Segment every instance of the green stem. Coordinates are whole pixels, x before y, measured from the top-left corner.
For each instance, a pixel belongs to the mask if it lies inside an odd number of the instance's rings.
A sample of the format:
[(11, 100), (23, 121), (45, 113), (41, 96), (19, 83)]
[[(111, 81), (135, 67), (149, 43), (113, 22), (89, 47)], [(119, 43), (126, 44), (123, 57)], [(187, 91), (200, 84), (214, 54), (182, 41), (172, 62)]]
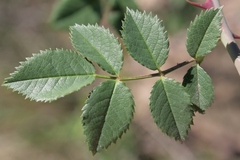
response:
[(154, 74), (139, 76), (134, 77), (120, 78), (121, 81), (127, 81), (138, 80), (150, 78), (156, 77), (160, 76), (160, 73), (152, 73)]
[(109, 76), (96, 74), (95, 75), (96, 78), (105, 79), (111, 79), (115, 80), (119, 78), (115, 76)]
[(189, 61), (186, 61), (179, 63), (176, 65), (170, 68), (160, 72), (147, 75), (138, 76), (134, 77), (128, 77), (124, 78), (123, 76), (123, 78), (115, 76), (110, 76), (100, 75), (96, 74), (95, 77), (97, 78), (106, 79), (110, 79), (114, 80), (119, 79), (121, 81), (129, 81), (138, 80), (151, 78), (156, 77), (160, 77), (162, 74), (163, 76), (180, 68), (195, 61), (195, 59), (193, 59)]

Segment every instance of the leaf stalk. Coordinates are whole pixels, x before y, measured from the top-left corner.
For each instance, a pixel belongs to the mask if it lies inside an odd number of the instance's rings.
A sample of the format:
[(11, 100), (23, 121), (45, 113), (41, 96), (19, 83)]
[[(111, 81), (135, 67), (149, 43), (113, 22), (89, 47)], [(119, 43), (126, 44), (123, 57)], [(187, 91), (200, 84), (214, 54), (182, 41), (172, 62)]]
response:
[(121, 77), (123, 78), (115, 76), (110, 76), (95, 74), (96, 79), (97, 78), (106, 79), (118, 80), (117, 79), (121, 81), (128, 81), (139, 80), (151, 78), (163, 76), (180, 68), (184, 66), (193, 62), (195, 62), (195, 59), (190, 59), (192, 60), (182, 62), (170, 68), (163, 71), (159, 71), (159, 72), (147, 75), (144, 75), (132, 77)]
[(193, 60), (186, 61), (179, 63), (176, 65), (170, 68), (163, 71), (162, 72), (163, 75), (165, 75), (173, 71), (175, 71), (175, 70), (180, 68), (195, 61), (195, 59), (191, 59)]

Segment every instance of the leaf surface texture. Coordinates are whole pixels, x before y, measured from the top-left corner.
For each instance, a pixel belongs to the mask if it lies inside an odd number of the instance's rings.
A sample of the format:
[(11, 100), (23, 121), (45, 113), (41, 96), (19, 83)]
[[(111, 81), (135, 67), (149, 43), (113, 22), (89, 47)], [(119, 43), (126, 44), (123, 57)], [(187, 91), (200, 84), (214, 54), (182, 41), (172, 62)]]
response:
[(85, 26), (76, 24), (75, 26), (71, 27), (71, 38), (73, 46), (82, 54), (90, 60), (96, 62), (102, 69), (107, 71), (109, 73), (114, 75), (118, 75), (122, 67), (123, 61), (123, 55), (120, 44), (119, 44), (117, 39), (109, 32), (109, 30), (103, 28), (96, 25), (95, 26), (91, 25)]
[(181, 85), (173, 80), (168, 78), (162, 77), (161, 79), (156, 82), (152, 89), (150, 99), (150, 106), (151, 112), (155, 122), (160, 129), (170, 137), (183, 141), (187, 135), (193, 120), (192, 121), (193, 112), (191, 109), (190, 105), (191, 105), (189, 96)]
[(80, 55), (72, 51), (56, 49), (57, 50), (50, 50), (40, 51), (40, 54), (34, 54), (32, 58), (27, 58), (27, 61), (21, 63), (21, 64), (13, 74), (11, 74), (11, 77), (7, 78), (3, 85), (8, 87), (23, 94), (28, 98), (38, 101), (51, 101), (61, 97), (74, 91), (76, 91), (85, 86), (92, 83), (95, 79), (95, 70), (92, 64), (85, 59)]
[(146, 67), (153, 70), (158, 70), (165, 62), (168, 56), (169, 48), (169, 43), (166, 32), (163, 27), (157, 16), (153, 17), (150, 13), (148, 16), (145, 12), (143, 13), (127, 9), (127, 14), (126, 12), (125, 18), (123, 22), (123, 29), (122, 31), (123, 41), (127, 49), (132, 57), (141, 64)]
[(191, 98), (191, 102), (197, 107), (201, 110), (203, 111), (207, 110), (205, 109), (210, 106), (213, 100), (214, 96), (214, 90), (212, 82), (210, 76), (197, 64), (189, 69), (187, 73), (184, 77), (183, 84), (183, 86), (185, 86), (187, 92), (190, 96)]
[(118, 137), (120, 137), (128, 128), (133, 116), (134, 107), (134, 103), (132, 95), (128, 87), (126, 87), (124, 83), (119, 81), (110, 81), (110, 80), (102, 83), (98, 86), (94, 88), (89, 97), (83, 109), (83, 116), (82, 114), (83, 120), (84, 132), (87, 138), (89, 148), (92, 152), (94, 154), (100, 150), (108, 147), (111, 143), (116, 141)]
[(220, 28), (221, 26), (221, 21), (222, 17), (221, 13), (221, 9), (217, 8), (219, 9), (211, 9), (204, 12), (201, 12), (199, 16), (196, 17), (194, 21), (190, 24), (190, 26), (188, 30), (186, 48), (187, 46), (187, 50), (191, 57), (196, 58), (204, 57), (205, 56), (212, 51), (212, 50), (216, 45), (219, 39), (221, 32)]

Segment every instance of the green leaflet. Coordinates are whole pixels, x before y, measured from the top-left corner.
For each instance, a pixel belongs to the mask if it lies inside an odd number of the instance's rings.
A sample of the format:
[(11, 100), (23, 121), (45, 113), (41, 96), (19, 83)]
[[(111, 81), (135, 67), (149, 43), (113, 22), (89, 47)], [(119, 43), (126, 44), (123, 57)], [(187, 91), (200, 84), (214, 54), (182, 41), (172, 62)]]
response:
[(117, 39), (112, 35), (114, 34), (110, 34), (109, 30), (103, 28), (96, 25), (95, 26), (91, 25), (86, 26), (75, 24), (77, 25), (70, 27), (71, 33), (71, 38), (73, 46), (81, 53), (90, 60), (96, 62), (102, 69), (107, 71), (109, 73), (114, 75), (118, 75), (122, 67), (123, 61), (123, 55), (120, 44), (119, 44)]
[(189, 96), (181, 85), (173, 80), (168, 78), (162, 77), (161, 78), (161, 79), (156, 82), (152, 89), (150, 99), (150, 108), (155, 122), (160, 129), (170, 137), (174, 137), (177, 140), (184, 140), (187, 135), (188, 131), (190, 128), (190, 126), (193, 122), (192, 118), (193, 114), (193, 112), (191, 109), (190, 105), (191, 105)]
[(83, 120), (84, 132), (87, 138), (88, 144), (89, 144), (89, 148), (92, 152), (94, 154), (100, 150), (108, 147), (111, 143), (116, 141), (118, 137), (120, 137), (128, 128), (131, 121), (133, 117), (134, 108), (134, 103), (132, 95), (128, 87), (126, 87), (124, 83), (119, 81), (105, 81), (95, 88), (90, 95), (83, 109), (83, 115), (82, 113)]
[(219, 9), (211, 9), (204, 12), (201, 12), (199, 16), (196, 17), (194, 21), (190, 24), (190, 28), (188, 30), (187, 40), (186, 44), (187, 50), (191, 57), (196, 58), (200, 58), (206, 56), (215, 47), (217, 42), (218, 42), (221, 32), (220, 28), (221, 26), (221, 20), (222, 18), (221, 9), (217, 8)]
[(190, 96), (191, 98), (191, 102), (197, 107), (204, 112), (206, 109), (206, 108), (210, 106), (213, 100), (214, 96), (214, 92), (213, 85), (211, 79), (207, 73), (197, 64), (189, 69), (187, 73), (184, 77), (183, 84), (183, 86), (185, 86), (187, 92)]
[(146, 67), (153, 70), (158, 70), (165, 62), (168, 56), (169, 48), (169, 42), (166, 33), (162, 24), (156, 16), (153, 18), (151, 14), (147, 15), (146, 13), (140, 13), (139, 11), (135, 11), (128, 9), (123, 22), (123, 29), (122, 31), (123, 41), (127, 49), (132, 57), (141, 64)]
[(32, 58), (27, 58), (27, 61), (21, 63), (21, 64), (14, 73), (11, 74), (11, 77), (7, 78), (3, 85), (8, 87), (23, 94), (28, 98), (38, 101), (51, 101), (64, 96), (85, 86), (92, 83), (95, 79), (95, 70), (92, 64), (90, 63), (80, 55), (72, 51), (56, 49), (57, 50), (50, 50), (40, 51), (40, 54), (34, 54)]
[(56, 5), (51, 15), (50, 21), (53, 27), (60, 29), (69, 29), (69, 26), (71, 26), (75, 24), (75, 23), (88, 25), (86, 24), (94, 24), (99, 22), (101, 18), (101, 16), (100, 1), (92, 0), (59, 0), (59, 1)]

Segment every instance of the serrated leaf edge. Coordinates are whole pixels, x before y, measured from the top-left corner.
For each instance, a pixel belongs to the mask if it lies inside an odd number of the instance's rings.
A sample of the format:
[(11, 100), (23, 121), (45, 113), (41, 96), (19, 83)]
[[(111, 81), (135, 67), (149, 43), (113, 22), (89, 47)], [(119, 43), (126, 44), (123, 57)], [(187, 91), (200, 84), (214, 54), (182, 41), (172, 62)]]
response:
[[(125, 126), (123, 126), (127, 128), (126, 129), (122, 131), (119, 135), (120, 136), (118, 136), (113, 139), (105, 146), (99, 146), (99, 142), (98, 140), (98, 145), (96, 149), (97, 150), (91, 150), (93, 155), (94, 155), (98, 152), (103, 149), (107, 149), (112, 143), (116, 143), (117, 140), (122, 137), (124, 133), (126, 133), (129, 128), (130, 124), (131, 123), (133, 119), (133, 115), (135, 110), (134, 109), (135, 104), (133, 98), (134, 100), (134, 98), (129, 87), (126, 86), (125, 83), (124, 83), (120, 81), (115, 81), (115, 84), (112, 95), (114, 92), (117, 84), (117, 82), (121, 82), (128, 90), (131, 95), (131, 97), (128, 97), (132, 99), (132, 106), (131, 104), (132, 110), (132, 114), (130, 120), (129, 118), (129, 123)], [(83, 112), (81, 116), (83, 118), (88, 102), (89, 101), (92, 94), (92, 93), (96, 91), (96, 87), (89, 93), (89, 95), (85, 103), (85, 104), (82, 109)], [(104, 82), (102, 83), (101, 84), (97, 86), (98, 87), (102, 86)], [(87, 134), (84, 130), (84, 134), (86, 135)], [(99, 139), (99, 141), (101, 137), (100, 135)], [(111, 95), (111, 100), (112, 98), (112, 97)], [(85, 140), (88, 141), (88, 139)], [(106, 119), (106, 114), (105, 117)], [(110, 102), (111, 104), (111, 101)], [(104, 127), (104, 124), (103, 125)], [(84, 125), (83, 126), (84, 128)]]
[[(121, 132), (118, 137), (117, 137), (110, 142), (106, 146), (102, 147), (98, 145), (97, 149), (97, 153), (98, 152), (103, 149), (107, 149), (112, 143), (116, 143), (116, 142), (119, 138), (122, 139), (120, 138), (124, 135), (123, 134), (127, 132), (128, 129), (129, 131), (129, 127), (133, 119), (134, 109), (134, 105), (135, 107), (134, 100), (132, 105), (133, 106), (131, 106), (133, 110), (132, 111), (132, 115), (130, 119), (129, 118), (129, 123), (125, 126), (123, 126), (127, 128)], [(133, 100), (133, 95), (132, 98)]]
[[(75, 47), (76, 43), (73, 42), (73, 31), (74, 27), (82, 27), (86, 28), (91, 27), (97, 29), (99, 29), (106, 33), (110, 35), (110, 37), (114, 39), (118, 42), (119, 42), (117, 38), (111, 33), (109, 29), (104, 28), (103, 26), (99, 26), (98, 24), (93, 25), (89, 24), (87, 25), (83, 25), (75, 24), (74, 26), (70, 26), (70, 38), (72, 43), (74, 47), (81, 55), (94, 62), (93, 60), (89, 59), (89, 57), (88, 57), (82, 53), (78, 51), (79, 50)], [(115, 69), (106, 59), (102, 54), (98, 54), (99, 55), (102, 57), (103, 57), (104, 61), (106, 61), (106, 63), (110, 66), (112, 71), (104, 69), (101, 64), (97, 63), (98, 64), (100, 68), (109, 73), (113, 75), (119, 75), (120, 70), (122, 69), (123, 63), (123, 54), (122, 53), (122, 57), (121, 65), (119, 71), (115, 70)], [(121, 54), (122, 52), (123, 53), (123, 51), (121, 47), (120, 43), (118, 43), (118, 47), (120, 48)], [(98, 53), (100, 52), (94, 47), (97, 52)], [(79, 33), (82, 35), (80, 32)]]
[[(171, 136), (166, 133), (162, 132), (163, 133), (168, 136), (168, 137), (173, 138), (176, 140), (182, 141), (181, 142), (185, 140), (185, 139), (188, 134), (188, 133), (191, 129), (191, 125), (195, 124), (193, 122), (193, 116), (195, 116), (195, 115), (192, 108), (190, 103), (188, 107), (191, 107), (190, 109), (191, 113), (191, 122), (189, 123), (187, 128), (188, 128), (186, 131), (186, 136), (184, 137), (181, 136), (179, 132), (179, 135), (180, 139), (176, 139), (176, 137)], [(173, 79), (174, 78), (161, 77), (160, 80), (165, 79), (169, 79), (167, 80), (173, 81), (184, 89), (182, 90), (185, 91), (187, 97), (188, 96), (190, 100), (190, 95), (186, 92), (183, 86), (178, 82)], [(153, 86), (151, 91), (150, 94), (150, 98), (153, 93), (153, 87), (155, 86)], [(157, 125), (157, 122), (156, 122), (154, 117), (152, 115), (151, 113), (152, 118), (153, 117), (154, 121), (155, 124)], [(150, 99), (150, 105), (151, 107), (151, 103), (152, 103)], [(162, 129), (157, 126), (160, 130), (162, 130)], [(152, 112), (152, 111), (150, 108), (151, 112)], [(171, 107), (170, 109), (172, 110)], [(175, 120), (175, 117), (174, 118)]]
[[(19, 70), (20, 70), (25, 67), (24, 66), (25, 64), (39, 56), (41, 56), (41, 55), (46, 53), (48, 51), (54, 51), (54, 50), (50, 48), (51, 49), (41, 50), (40, 49), (40, 53), (33, 53), (31, 57), (26, 57), (25, 59), (27, 60), (19, 62), (21, 66), (15, 67), (15, 71), (9, 74), (11, 75), (7, 78), (6, 77), (3, 83), (2, 82), (2, 86), (4, 86), (8, 88), (6, 89), (11, 89), (15, 92), (17, 92), (17, 93), (25, 96), (25, 99), (29, 99), (30, 101), (34, 101), (33, 100), (37, 102), (51, 102), (58, 99), (63, 97), (66, 96), (66, 95), (63, 95), (57, 98), (49, 99), (50, 100), (46, 99), (34, 99), (34, 97), (28, 96), (29, 95), (22, 93), (24, 92), (19, 91), (14, 88), (10, 87), (11, 86), (7, 84), (11, 84), (13, 82), (7, 83), (6, 82), (10, 79), (16, 74), (18, 74)], [(56, 48), (55, 50), (58, 51), (65, 51), (74, 53), (79, 55), (78, 53), (71, 50), (63, 49)], [(82, 87), (82, 88), (87, 86), (91, 84), (88, 84)], [(36, 79), (30, 79), (33, 80), (38, 80)], [(29, 81), (27, 80), (21, 80), (24, 81)], [(94, 70), (96, 69), (93, 66)], [(42, 78), (40, 79), (44, 79), (46, 78)], [(73, 92), (66, 94), (70, 94)], [(94, 74), (93, 74), (94, 76), (96, 75)], [(16, 83), (15, 81), (14, 83)], [(72, 91), (74, 92), (76, 91)]]
[[(165, 28), (162, 23), (163, 21), (158, 19), (157, 15), (153, 16), (151, 12), (148, 14), (144, 11), (143, 13), (137, 10), (136, 11), (136, 12), (132, 10), (127, 7), (127, 12), (125, 13), (126, 15), (134, 13), (139, 14), (142, 16), (146, 15), (146, 17), (156, 20), (156, 24), (157, 22), (162, 28), (163, 32), (163, 36), (166, 40), (167, 41), (164, 41), (168, 43), (168, 51), (169, 53), (169, 39), (167, 35), (167, 30), (166, 32)], [(125, 47), (126, 48), (133, 59), (142, 65), (152, 70), (159, 70), (160, 72), (160, 67), (162, 67), (158, 65), (154, 59), (155, 59), (152, 52), (150, 51), (149, 46), (148, 49), (149, 53), (151, 53), (152, 60), (154, 61), (155, 65), (156, 68), (151, 68), (140, 62), (133, 56), (132, 57), (132, 53), (129, 50), (126, 44)], [(123, 26), (122, 24), (122, 30), (120, 31), (122, 35), (123, 38), (124, 36), (124, 31), (123, 31), (125, 27), (124, 23), (126, 20), (126, 16), (125, 16), (124, 20), (122, 22)], [(165, 63), (168, 57), (168, 55), (164, 58), (164, 62), (163, 64)], [(145, 45), (148, 46), (147, 44)]]
[[(206, 109), (210, 107), (214, 100), (214, 94), (213, 94), (210, 100), (209, 104), (205, 109), (201, 108), (196, 104), (192, 102), (192, 99), (191, 101), (194, 106), (198, 108), (197, 112), (198, 110), (199, 113), (203, 113), (207, 110)], [(199, 68), (202, 69), (202, 70), (207, 77), (208, 75), (208, 77), (211, 81), (211, 78), (203, 68), (198, 64), (194, 65), (189, 69), (189, 70), (193, 68), (193, 67), (197, 67), (197, 72), (199, 72)], [(214, 91), (214, 87), (212, 84), (211, 86), (212, 91)], [(199, 96), (199, 91), (197, 95), (199, 101), (200, 94)], [(199, 81), (199, 78), (197, 78), (197, 81)], [(200, 77), (198, 75), (197, 73), (197, 77)], [(200, 100), (199, 102), (201, 103)], [(212, 81), (210, 82), (212, 83)]]
[[(205, 11), (201, 11), (199, 15), (196, 15), (195, 19), (192, 21), (191, 22), (189, 28), (187, 29), (187, 33), (191, 32), (190, 31), (190, 28), (194, 25), (197, 20), (198, 22), (199, 17), (200, 19), (202, 15), (203, 16), (212, 10), (219, 10), (213, 18), (213, 19), (217, 17), (215, 16), (220, 17), (222, 16), (221, 11), (223, 7), (219, 7), (221, 8), (212, 8)], [(197, 56), (197, 52), (195, 53), (195, 57), (191, 56), (189, 52), (188, 52), (191, 57), (196, 58), (200, 58), (203, 56)], [(215, 49), (213, 48), (217, 46), (215, 44), (215, 46), (208, 51), (207, 50), (205, 56), (213, 50), (211, 49)], [(187, 36), (186, 42), (186, 46), (188, 46), (188, 41), (189, 37)], [(221, 26), (219, 29), (219, 32), (221, 32)], [(219, 37), (218, 37), (217, 41), (221, 38)], [(198, 48), (199, 50), (199, 47)]]

